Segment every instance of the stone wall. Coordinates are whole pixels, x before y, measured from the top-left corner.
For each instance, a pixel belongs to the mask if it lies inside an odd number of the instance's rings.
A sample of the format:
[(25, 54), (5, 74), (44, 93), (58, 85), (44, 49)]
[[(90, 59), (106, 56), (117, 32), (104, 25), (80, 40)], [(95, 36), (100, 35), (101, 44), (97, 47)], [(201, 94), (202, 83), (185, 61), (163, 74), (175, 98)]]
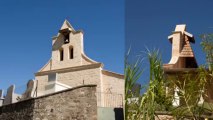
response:
[[(154, 113), (158, 116), (155, 116), (155, 120), (176, 120), (181, 118), (181, 120), (192, 120), (193, 118), (190, 114), (183, 116), (179, 116), (179, 118), (177, 118), (173, 115), (172, 114), (171, 112), (161, 111), (156, 111), (156, 113)], [(202, 120), (206, 119), (211, 120), (213, 119), (213, 117), (211, 113), (207, 113), (205, 114), (201, 114), (199, 119), (198, 117), (197, 119)], [(200, 115), (196, 115), (197, 117)]]
[(80, 86), (62, 91), (47, 95), (36, 98), (25, 100), (17, 103), (4, 106), (0, 107), (0, 120), (69, 120), (74, 119), (83, 120), (87, 119), (88, 120), (96, 120), (97, 118), (97, 102), (95, 93), (96, 91), (96, 85), (82, 85), (84, 86)]
[(95, 68), (83, 69), (75, 71), (64, 72), (58, 73), (57, 78), (58, 82), (61, 82), (62, 83), (70, 86), (73, 87), (85, 84), (93, 84), (97, 85), (97, 91), (100, 91), (101, 84), (100, 83), (101, 76), (99, 75), (101, 75), (100, 70), (101, 72), (100, 68), (101, 69), (100, 67), (93, 67)]
[(0, 120), (32, 120), (33, 116), (33, 111), (35, 100), (36, 99), (31, 99), (29, 100), (28, 100), (12, 104), (7, 105), (0, 107)]
[(175, 118), (173, 116), (169, 115), (157, 115), (159, 116), (155, 117), (155, 120), (175, 120)]
[(102, 82), (103, 80), (102, 85), (103, 93), (101, 98), (102, 104), (101, 106), (104, 107), (119, 107), (119, 108), (123, 106), (124, 94), (124, 81), (125, 83), (124, 78), (124, 76), (122, 75), (116, 74), (112, 72), (104, 70), (102, 70)]
[(75, 67), (64, 69), (54, 70), (45, 72), (41, 72), (41, 73), (35, 75), (35, 79), (38, 80), (38, 92), (40, 93), (44, 93), (45, 89), (45, 85), (49, 84), (48, 83), (48, 74), (55, 73), (57, 73), (57, 81), (61, 83), (65, 84), (71, 87), (74, 87), (85, 84), (93, 84), (97, 85), (97, 91), (100, 91), (101, 83), (100, 85), (101, 73), (101, 67), (100, 69), (101, 64), (96, 64), (94, 65), (88, 65)]
[(109, 93), (107, 92), (111, 93), (122, 94), (123, 96), (124, 92), (124, 83), (125, 85), (124, 81), (125, 83), (124, 79), (124, 75), (119, 74), (104, 70), (102, 70), (103, 88), (103, 92), (105, 93)]

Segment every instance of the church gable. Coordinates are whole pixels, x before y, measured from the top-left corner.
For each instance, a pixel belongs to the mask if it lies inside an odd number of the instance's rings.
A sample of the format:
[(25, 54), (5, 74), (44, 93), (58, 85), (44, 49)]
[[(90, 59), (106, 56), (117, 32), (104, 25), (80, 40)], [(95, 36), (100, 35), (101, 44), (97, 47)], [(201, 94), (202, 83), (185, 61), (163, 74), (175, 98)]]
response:
[(84, 51), (83, 36), (83, 32), (81, 31), (76, 31), (67, 20), (65, 20), (62, 26), (57, 35), (57, 36), (52, 38), (52, 57), (48, 62), (39, 72), (44, 71), (59, 69), (67, 68), (72, 67), (85, 65), (89, 64), (93, 64), (98, 63), (85, 55)]

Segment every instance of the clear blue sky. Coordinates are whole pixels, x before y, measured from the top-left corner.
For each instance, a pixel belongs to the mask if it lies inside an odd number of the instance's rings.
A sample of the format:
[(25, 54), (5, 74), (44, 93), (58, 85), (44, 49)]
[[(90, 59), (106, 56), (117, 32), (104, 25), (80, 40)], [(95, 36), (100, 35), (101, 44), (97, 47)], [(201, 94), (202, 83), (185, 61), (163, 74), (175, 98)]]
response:
[[(186, 24), (188, 32), (193, 34), (195, 38), (196, 44), (192, 45), (198, 64), (200, 65), (205, 63), (205, 56), (200, 45), (201, 40), (199, 37), (200, 34), (207, 33), (213, 33), (213, 1), (211, 0), (165, 0), (161, 1), (155, 0), (126, 0), (126, 4), (125, 11), (126, 9), (125, 24), (126, 28), (125, 35), (126, 40), (125, 49), (127, 50), (131, 43), (132, 49), (132, 54), (131, 58), (135, 58), (135, 55), (140, 54), (140, 51), (145, 51), (146, 47), (150, 49), (156, 48), (160, 49), (162, 55), (163, 63), (168, 63), (171, 57), (171, 45), (167, 38), (175, 28), (176, 24)], [(143, 84), (147, 82), (149, 73), (148, 72), (148, 62), (145, 60), (143, 64), (146, 71), (143, 75), (141, 80), (139, 82)]]
[(105, 69), (123, 74), (124, 62), (123, 64), (124, 52), (124, 0), (105, 0), (107, 1), (99, 0), (5, 0), (0, 2), (0, 42), (1, 40), (0, 49), (0, 88), (7, 89), (9, 85), (14, 84), (19, 87), (23, 87), (27, 82), (30, 79), (34, 78), (34, 73), (38, 71), (48, 61), (51, 56), (51, 44), (52, 40), (51, 37), (56, 35), (62, 24), (66, 18), (76, 30), (81, 29), (84, 31), (84, 41), (85, 53), (91, 58), (97, 61), (105, 64)]

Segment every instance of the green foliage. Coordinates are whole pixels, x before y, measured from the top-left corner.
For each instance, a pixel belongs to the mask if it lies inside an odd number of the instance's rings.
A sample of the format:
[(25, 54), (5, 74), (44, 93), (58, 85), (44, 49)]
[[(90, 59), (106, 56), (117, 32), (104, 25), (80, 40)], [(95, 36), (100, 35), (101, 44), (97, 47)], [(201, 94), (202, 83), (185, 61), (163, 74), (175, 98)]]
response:
[(148, 51), (148, 58), (150, 65), (150, 81), (148, 87), (143, 87), (147, 90), (146, 91), (143, 95), (139, 96), (136, 98), (134, 97), (132, 92), (131, 91), (133, 86), (140, 77), (142, 73), (140, 58), (139, 58), (132, 64), (125, 62), (125, 88), (126, 86), (125, 93), (125, 111), (126, 119), (131, 120), (141, 120), (139, 119), (146, 120), (154, 120), (155, 118), (155, 111), (158, 110), (165, 109), (171, 106), (171, 99), (168, 99), (168, 97), (166, 97), (164, 84), (165, 82), (163, 78), (163, 73), (162, 64), (159, 55), (158, 51), (154, 50), (155, 51)]
[[(155, 51), (148, 51), (148, 56), (150, 67), (150, 85), (154, 86), (153, 91), (153, 92), (155, 95), (155, 101), (158, 107), (157, 110), (164, 110), (169, 109), (169, 107), (171, 104), (171, 97), (170, 99), (167, 95), (166, 97), (166, 90), (165, 86), (167, 83), (167, 81), (165, 81), (161, 58), (158, 50), (153, 50)], [(150, 88), (152, 88), (151, 86)]]
[(203, 50), (206, 54), (206, 58), (207, 62), (208, 65), (210, 70), (212, 71), (213, 69), (213, 34), (203, 34), (200, 36), (202, 40), (201, 45), (203, 49)]
[[(197, 71), (191, 72), (184, 72), (180, 74), (169, 76), (165, 76), (162, 68), (162, 64), (160, 56), (158, 51), (154, 50), (155, 51), (148, 51), (147, 56), (150, 66), (150, 74), (149, 78), (150, 80), (148, 86), (143, 86), (146, 92), (136, 98), (134, 91), (132, 89), (134, 85), (143, 73), (142, 64), (141, 62), (142, 58), (140, 57), (134, 62), (128, 62), (128, 56), (126, 57), (125, 66), (125, 118), (129, 120), (153, 120), (157, 117), (156, 111), (166, 111), (177, 119), (182, 119), (187, 118), (191, 119), (198, 120), (202, 117), (202, 115), (213, 111), (213, 106), (207, 102), (199, 103), (201, 96), (204, 98), (208, 98), (206, 91), (206, 87), (209, 83), (208, 82), (213, 78), (211, 73), (201, 66)], [(181, 101), (181, 105), (177, 107), (172, 106), (172, 102), (175, 98), (173, 92), (176, 87), (179, 89), (178, 95), (179, 95)], [(166, 92), (166, 87), (170, 88), (168, 88)]]
[[(135, 91), (132, 91), (134, 86), (136, 82), (140, 77), (143, 71), (141, 68), (141, 58), (139, 57), (136, 61), (132, 62), (130, 62), (128, 61), (128, 57), (130, 50), (129, 51), (125, 59), (125, 117), (126, 119), (133, 118), (135, 110), (137, 109), (137, 104), (136, 106), (135, 102), (130, 102), (130, 99), (134, 98), (135, 92)], [(132, 109), (134, 112), (130, 112)], [(140, 90), (136, 91), (138, 92), (140, 92)]]
[(178, 94), (179, 96), (181, 101), (181, 105), (170, 110), (172, 113), (174, 117), (175, 115), (177, 119), (181, 119), (184, 118), (189, 117), (195, 120), (199, 120), (201, 117), (201, 115), (212, 110), (204, 106), (204, 103), (206, 102), (200, 103), (199, 103), (201, 96), (204, 98), (205, 98), (209, 97), (205, 94), (206, 88), (205, 90), (207, 83), (208, 73), (205, 69), (205, 68), (200, 67), (198, 71), (190, 73), (182, 73), (182, 75), (178, 75), (178, 76), (179, 77), (167, 79), (172, 82), (171, 83), (170, 86), (175, 86), (172, 88), (177, 87), (179, 90)]
[[(140, 56), (135, 62), (128, 62), (128, 57), (130, 50), (125, 59), (125, 118), (129, 120), (154, 120), (157, 116), (155, 111), (166, 111), (176, 118), (177, 120), (182, 119), (189, 119), (198, 120), (204, 117), (205, 114), (213, 112), (213, 104), (206, 101), (200, 102), (202, 96), (206, 100), (208, 99), (208, 95), (209, 89), (207, 88), (211, 87), (213, 78), (213, 34), (203, 34), (201, 36), (202, 40), (201, 45), (206, 55), (207, 64), (209, 69), (207, 70), (202, 66), (195, 71), (189, 72), (184, 72), (176, 75), (166, 76), (162, 68), (162, 63), (161, 58), (159, 55), (159, 51), (155, 50), (147, 52), (148, 59), (150, 66), (150, 71), (149, 82), (148, 86), (143, 86), (146, 92), (136, 97), (135, 95), (135, 91), (131, 91), (137, 81), (143, 73), (142, 64), (142, 59)], [(179, 89), (178, 95), (181, 103), (180, 106), (176, 107), (172, 106), (172, 101), (176, 99), (173, 95), (174, 95), (174, 91), (175, 87)], [(140, 93), (140, 90), (138, 90), (137, 93)]]

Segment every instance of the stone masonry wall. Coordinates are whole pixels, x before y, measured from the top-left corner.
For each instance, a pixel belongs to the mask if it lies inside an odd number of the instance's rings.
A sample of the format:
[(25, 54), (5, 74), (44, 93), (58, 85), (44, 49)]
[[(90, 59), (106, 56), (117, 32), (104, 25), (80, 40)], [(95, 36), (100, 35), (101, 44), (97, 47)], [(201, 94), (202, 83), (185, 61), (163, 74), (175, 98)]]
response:
[(159, 116), (155, 117), (155, 120), (175, 120), (175, 118), (173, 116), (169, 115), (157, 115)]
[(65, 72), (58, 73), (57, 78), (58, 82), (61, 82), (62, 83), (70, 86), (73, 87), (85, 84), (93, 84), (97, 85), (97, 91), (100, 91), (100, 80), (101, 78), (100, 74), (101, 76), (100, 70), (101, 72), (100, 68), (93, 68), (91, 69), (85, 69), (77, 71)]
[(125, 89), (124, 86), (124, 76), (122, 75), (117, 74), (104, 70), (102, 70), (102, 87), (104, 95), (102, 95), (102, 105), (100, 106), (105, 107), (114, 107), (119, 108), (123, 106), (124, 94)]
[[(99, 66), (95, 65), (89, 65), (91, 66), (87, 66), (81, 67), (83, 68), (78, 70), (62, 71), (60, 72), (56, 71), (57, 75), (57, 81), (64, 84), (71, 86), (69, 87), (74, 87), (85, 84), (93, 84), (97, 85), (97, 91), (100, 91), (101, 83), (100, 85), (101, 73), (101, 68)], [(36, 74), (35, 79), (38, 80), (38, 89), (39, 95), (45, 91), (45, 85), (49, 84), (48, 83), (48, 74), (50, 73), (46, 73), (41, 75), (37, 75)], [(90, 68), (91, 67), (93, 68)]]
[(8, 105), (0, 107), (0, 120), (96, 120), (97, 118), (97, 102), (95, 93), (96, 91), (96, 85), (82, 85), (84, 86), (80, 86), (62, 91), (47, 95), (36, 98), (30, 99), (13, 104)]
[(35, 100), (33, 99), (29, 99), (31, 100), (28, 100), (12, 104), (11, 104), (4, 106), (0, 107), (0, 120), (32, 120), (33, 116), (33, 111)]
[(124, 81), (125, 83), (124, 79), (124, 76), (122, 75), (116, 74), (111, 72), (105, 71), (107, 70), (102, 70), (103, 86), (103, 92), (106, 93), (108, 92), (113, 93), (120, 94), (124, 95)]

